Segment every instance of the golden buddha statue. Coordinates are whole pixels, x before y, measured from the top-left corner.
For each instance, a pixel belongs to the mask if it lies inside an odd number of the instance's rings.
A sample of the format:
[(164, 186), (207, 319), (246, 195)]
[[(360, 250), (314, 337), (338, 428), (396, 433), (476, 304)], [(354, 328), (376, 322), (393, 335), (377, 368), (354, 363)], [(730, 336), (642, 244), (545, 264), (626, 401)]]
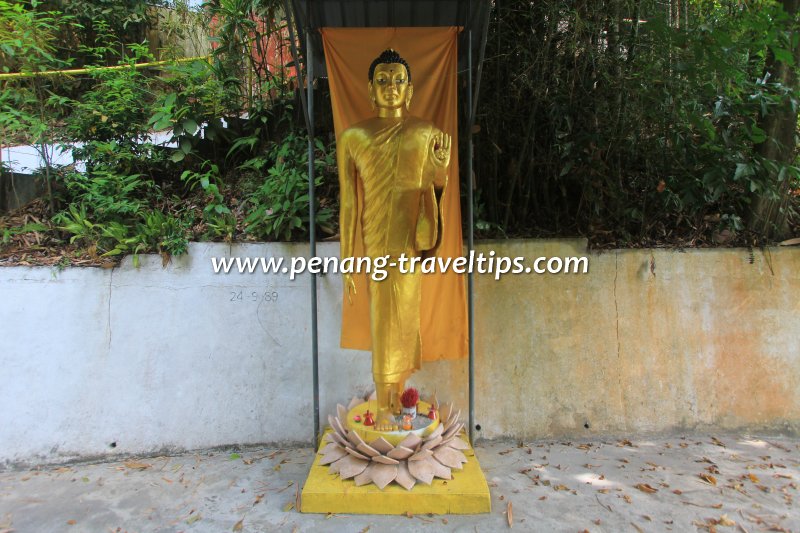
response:
[[(450, 162), (451, 138), (430, 122), (408, 114), (413, 91), (409, 65), (393, 50), (386, 50), (370, 65), (368, 91), (377, 116), (358, 123), (344, 131), (338, 140), (337, 153), (340, 184), (340, 214), (341, 258), (353, 257), (359, 220), (365, 256), (372, 258), (389, 256), (386, 278), (378, 282), (369, 277), (370, 325), (372, 348), (372, 369), (378, 408), (375, 429), (390, 430), (398, 424), (393, 415), (400, 415), (400, 400), (407, 378), (420, 367), (420, 327), (421, 273), (418, 267), (414, 272), (401, 273), (397, 259), (403, 254), (407, 259), (434, 253), (441, 239), (442, 227), (441, 201), (447, 182), (447, 168)], [(352, 274), (344, 274), (344, 286), (350, 303), (356, 290)]]

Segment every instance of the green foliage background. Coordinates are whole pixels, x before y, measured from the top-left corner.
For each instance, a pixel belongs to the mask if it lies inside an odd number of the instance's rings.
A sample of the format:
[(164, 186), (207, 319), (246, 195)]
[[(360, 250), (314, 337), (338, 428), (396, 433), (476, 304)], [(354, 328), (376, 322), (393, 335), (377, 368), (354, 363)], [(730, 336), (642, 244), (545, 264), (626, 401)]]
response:
[[(516, 235), (586, 234), (595, 242), (627, 245), (669, 243), (706, 244), (725, 229), (744, 243), (765, 237), (744, 232), (754, 194), (772, 198), (798, 187), (796, 139), (790, 157), (778, 161), (760, 156), (759, 145), (776, 141), (765, 133), (764, 121), (773, 113), (793, 113), (796, 134), (797, 85), (776, 78), (775, 59), (788, 63), (794, 71), (798, 45), (797, 14), (790, 16), (780, 2), (757, 0), (748, 2), (691, 0), (514, 1), (496, 1), (490, 26), (478, 113), (479, 133), (475, 135), (479, 225), (489, 233)], [(787, 212), (797, 207), (796, 199), (785, 206)]]
[[(796, 229), (800, 179), (797, 157), (797, 63), (800, 58), (797, 0), (573, 0), (496, 0), (491, 15), (474, 138), (477, 228), (480, 236), (587, 236), (593, 246), (655, 246), (752, 245), (773, 242)], [(0, 71), (33, 72), (88, 66), (88, 73), (77, 76), (37, 76), (0, 80), (0, 131), (5, 143), (22, 142), (36, 145), (48, 165), (42, 170), (48, 197), (42, 211), (0, 218), (0, 258), (31, 251), (32, 234), (41, 251), (68, 249), (71, 258), (97, 259), (139, 252), (184, 253), (188, 240), (296, 240), (308, 236), (307, 145), (295, 79), (265, 63), (267, 39), (286, 30), (280, 7), (276, 0), (218, 0), (191, 14), (185, 3), (174, 7), (205, 31), (214, 48), (208, 60), (181, 62), (147, 70), (136, 67), (166, 55), (145, 40), (155, 25), (165, 22), (156, 10), (161, 3), (101, 0), (0, 2)], [(318, 80), (316, 158), (318, 228), (322, 236), (337, 234), (338, 191), (332, 126), (325, 80)], [(52, 146), (63, 142), (86, 170), (50, 165)], [(152, 144), (153, 130), (171, 130), (171, 148)]]

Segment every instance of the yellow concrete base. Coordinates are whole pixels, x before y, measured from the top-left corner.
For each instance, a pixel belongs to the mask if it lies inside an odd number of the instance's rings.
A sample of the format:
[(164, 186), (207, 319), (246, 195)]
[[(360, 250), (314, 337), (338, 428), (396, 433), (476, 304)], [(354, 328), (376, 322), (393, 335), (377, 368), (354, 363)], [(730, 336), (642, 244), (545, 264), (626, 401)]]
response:
[[(373, 484), (357, 487), (352, 479), (342, 481), (338, 475), (329, 473), (329, 467), (318, 465), (322, 456), (317, 454), (302, 491), (301, 511), (305, 513), (393, 514), (476, 514), (491, 512), (491, 498), (487, 483), (473, 449), (463, 451), (469, 460), (461, 471), (452, 470), (453, 480), (434, 479), (431, 485), (417, 483), (412, 490), (408, 491), (395, 483), (390, 484), (382, 490)], [(328, 443), (323, 442), (320, 449)]]

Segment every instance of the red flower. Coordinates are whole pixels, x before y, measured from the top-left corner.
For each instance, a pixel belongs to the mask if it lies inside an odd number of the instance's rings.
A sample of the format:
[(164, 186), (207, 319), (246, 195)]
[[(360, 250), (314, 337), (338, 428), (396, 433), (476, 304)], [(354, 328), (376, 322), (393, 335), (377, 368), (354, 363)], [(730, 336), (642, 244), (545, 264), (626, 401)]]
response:
[(414, 388), (408, 388), (402, 393), (400, 400), (403, 407), (408, 408), (415, 407), (419, 400), (419, 395), (418, 391)]

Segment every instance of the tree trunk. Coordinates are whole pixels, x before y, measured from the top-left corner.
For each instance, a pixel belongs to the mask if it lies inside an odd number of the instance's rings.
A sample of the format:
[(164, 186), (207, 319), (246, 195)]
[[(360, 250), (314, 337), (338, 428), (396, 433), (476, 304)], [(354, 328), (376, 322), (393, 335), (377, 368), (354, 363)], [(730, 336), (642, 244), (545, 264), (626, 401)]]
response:
[[(787, 95), (779, 108), (762, 118), (759, 126), (767, 133), (767, 140), (757, 146), (757, 153), (761, 156), (775, 161), (783, 165), (791, 165), (794, 161), (796, 150), (797, 110), (792, 108), (791, 97)], [(780, 239), (785, 237), (788, 231), (787, 210), (790, 198), (790, 180), (787, 176), (778, 185), (779, 196), (776, 200), (757, 195), (753, 197), (749, 226), (752, 231), (768, 239)], [(772, 81), (780, 83), (795, 92), (798, 84), (797, 73), (794, 66), (779, 60), (770, 51), (767, 60), (766, 69), (771, 75)], [(798, 31), (796, 18), (800, 5), (800, 0), (781, 0), (781, 4), (790, 16), (792, 27), (788, 42), (794, 44), (792, 36)], [(800, 46), (795, 45), (792, 51), (795, 65), (800, 64)], [(772, 178), (777, 180), (777, 175)]]

